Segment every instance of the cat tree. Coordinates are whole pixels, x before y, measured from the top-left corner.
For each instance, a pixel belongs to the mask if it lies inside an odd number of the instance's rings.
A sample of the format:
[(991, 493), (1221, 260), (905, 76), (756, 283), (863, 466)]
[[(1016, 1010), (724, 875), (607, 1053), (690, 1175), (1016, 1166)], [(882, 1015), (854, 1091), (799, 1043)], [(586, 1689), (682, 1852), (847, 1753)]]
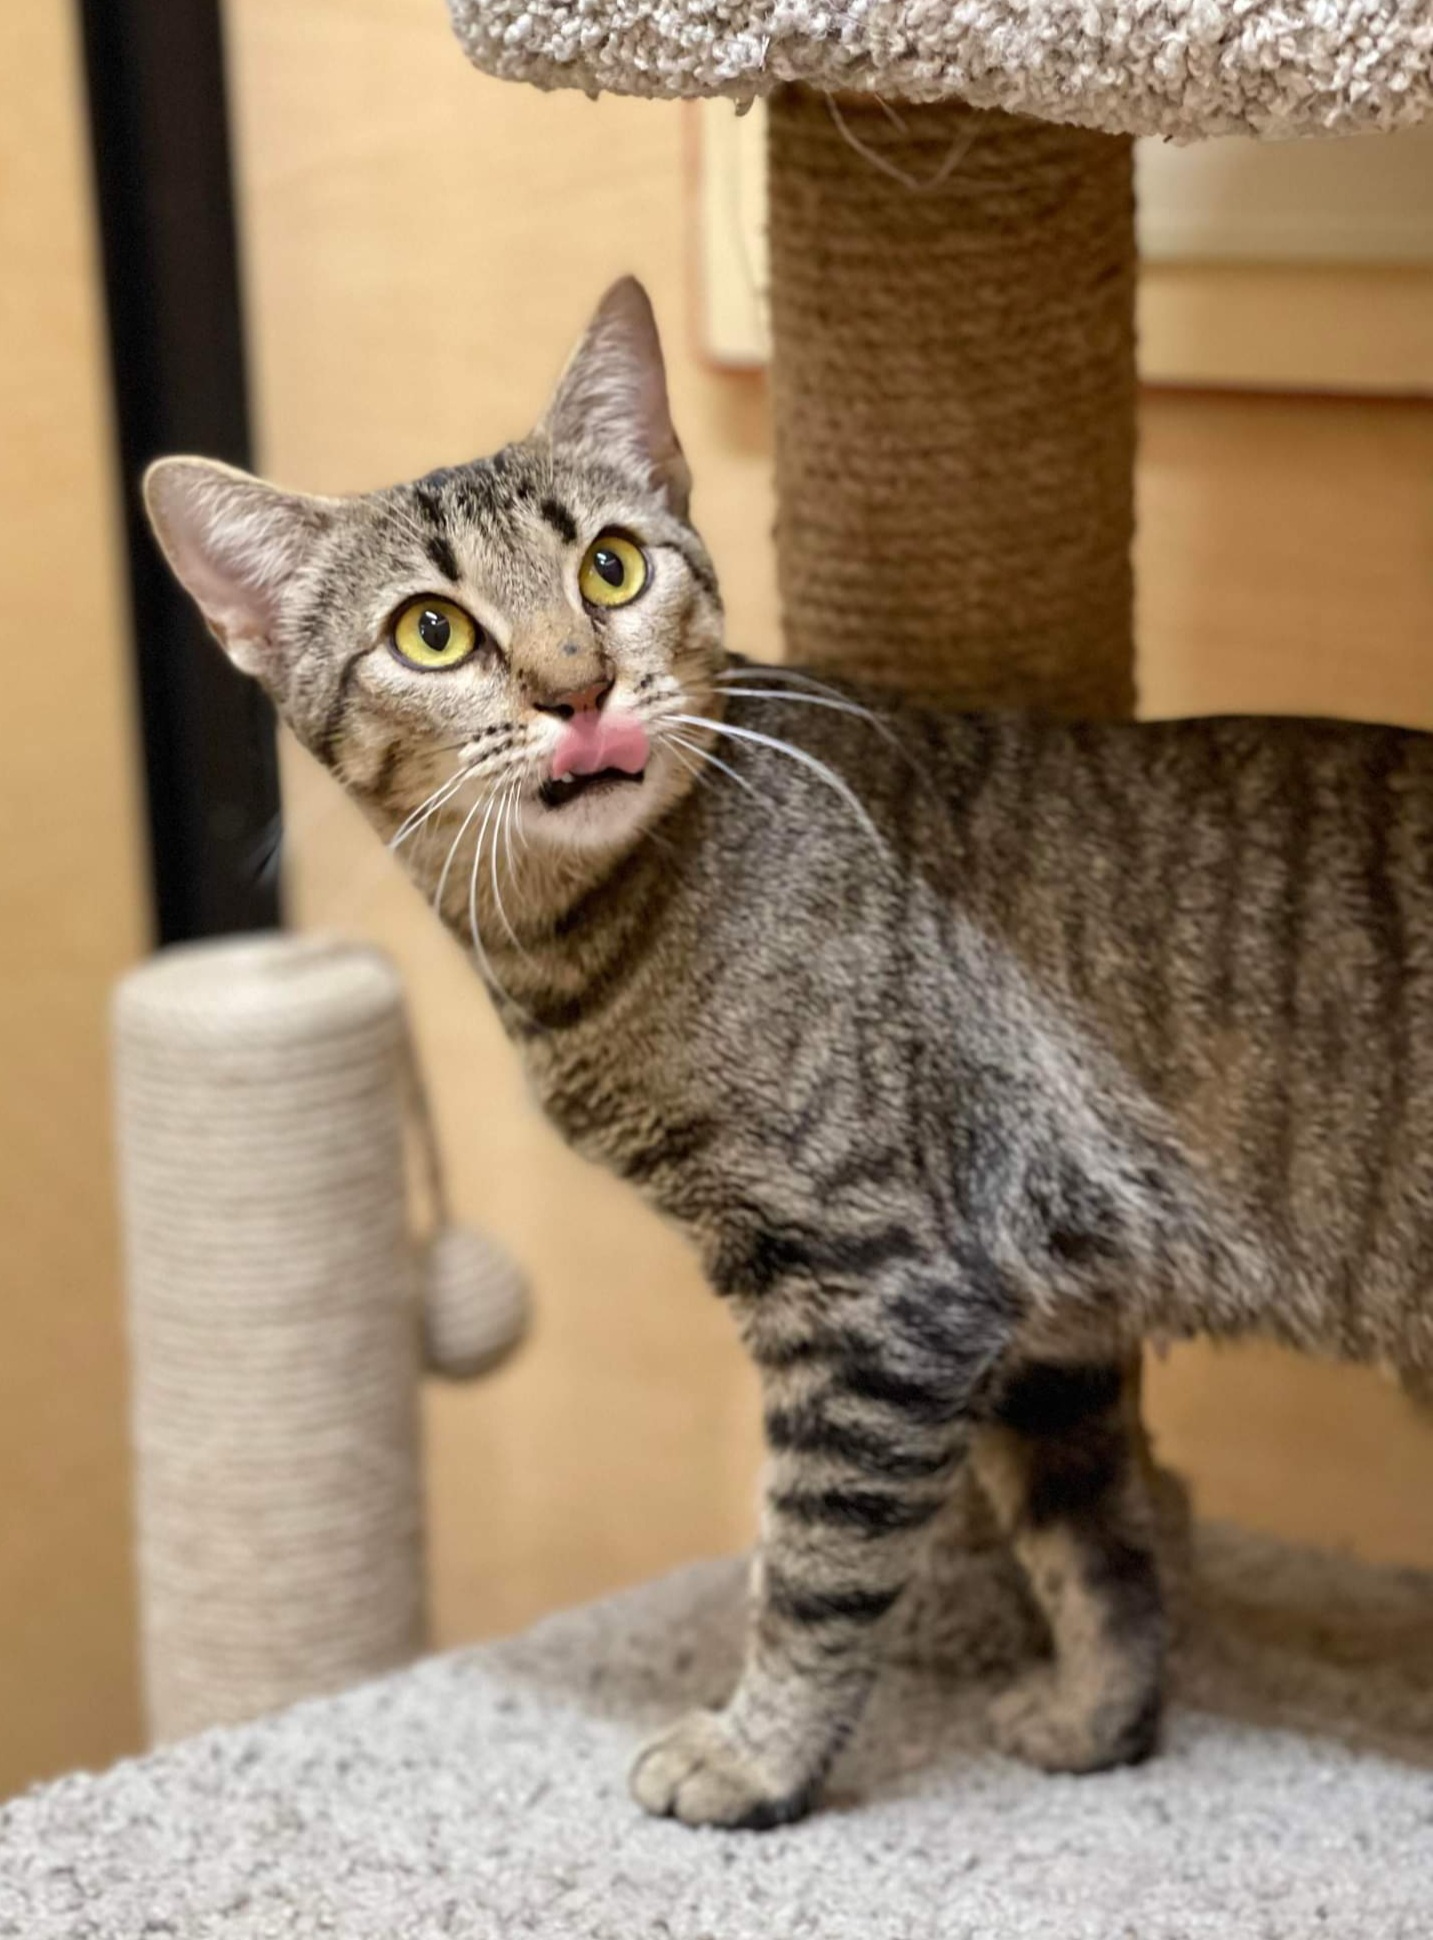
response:
[[(1349, 134), (1416, 123), (1433, 103), (1433, 7), (1428, 0), (1294, 0), (1274, 11), (1217, 0), (979, 0), (972, 7), (943, 0), (601, 0), (447, 0), (460, 41), (476, 65), (503, 79), (653, 97), (767, 98), (771, 333), (779, 581), (790, 657), (972, 706), (1031, 706), (1083, 717), (1129, 713), (1135, 697), (1131, 561), (1135, 429), (1133, 136)], [(979, 1501), (966, 1491), (966, 1539), (988, 1535)]]
[[(169, 1931), (256, 1940), (338, 1932), (353, 1940), (532, 1933), (539, 1940), (785, 1940), (884, 1940), (970, 1931), (1001, 1940), (1129, 1931), (1151, 1940), (1215, 1931), (1230, 1940), (1303, 1940), (1312, 1932), (1401, 1940), (1427, 1929), (1427, 1770), (1433, 1759), (1433, 1580), (1206, 1536), (1193, 1592), (1201, 1606), (1177, 1671), (1186, 1711), (1166, 1758), (1095, 1781), (1053, 1781), (981, 1752), (979, 1680), (1028, 1656), (1031, 1622), (998, 1552), (947, 1544), (903, 1615), (907, 1669), (886, 1680), (837, 1790), (856, 1786), (865, 1806), (761, 1839), (705, 1837), (642, 1818), (626, 1798), (622, 1773), (640, 1735), (685, 1703), (720, 1699), (736, 1671), (742, 1572), (719, 1564), (554, 1621), (512, 1644), (422, 1665), (354, 1693), (192, 1742), (95, 1780), (70, 1780), (0, 1811), (0, 1931), (38, 1940)], [(652, 95), (771, 95), (772, 304), (782, 587), (789, 642), (801, 657), (975, 699), (1119, 713), (1132, 701), (1129, 558), (1133, 432), (1131, 135), (1298, 135), (1399, 127), (1427, 115), (1433, 90), (1433, 0), (1290, 0), (1278, 10), (1226, 0), (872, 0), (449, 0), (460, 37), (479, 66), (539, 84)], [(167, 1324), (184, 1291), (162, 1228), (177, 1199), (142, 1168), (160, 1230), (140, 1294)], [(182, 1377), (206, 1323), (192, 1298), (157, 1365)], [(135, 1068), (167, 1055), (162, 1015)], [(388, 1379), (411, 1390), (412, 1358), (401, 1353)], [(222, 1370), (211, 1352), (205, 1378), (222, 1403)]]

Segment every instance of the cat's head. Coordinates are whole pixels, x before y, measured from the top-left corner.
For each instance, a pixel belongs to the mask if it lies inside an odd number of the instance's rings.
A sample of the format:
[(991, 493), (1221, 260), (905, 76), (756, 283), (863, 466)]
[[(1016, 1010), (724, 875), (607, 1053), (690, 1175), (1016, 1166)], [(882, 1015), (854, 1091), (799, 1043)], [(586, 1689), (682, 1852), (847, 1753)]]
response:
[(453, 466), (413, 483), (347, 499), (287, 493), (230, 467), (188, 456), (157, 461), (144, 480), (149, 515), (168, 560), (234, 663), (261, 682), (296, 735), (383, 824), (398, 826), (452, 780), (443, 819), (477, 801), (501, 802), (520, 834), (562, 847), (604, 848), (626, 843), (688, 785), (689, 765), (669, 738), (683, 713), (700, 714), (721, 656), (721, 605), (709, 558), (688, 519), (690, 473), (671, 422), (661, 350), (647, 295), (628, 278), (604, 297), (535, 432), (489, 459)]

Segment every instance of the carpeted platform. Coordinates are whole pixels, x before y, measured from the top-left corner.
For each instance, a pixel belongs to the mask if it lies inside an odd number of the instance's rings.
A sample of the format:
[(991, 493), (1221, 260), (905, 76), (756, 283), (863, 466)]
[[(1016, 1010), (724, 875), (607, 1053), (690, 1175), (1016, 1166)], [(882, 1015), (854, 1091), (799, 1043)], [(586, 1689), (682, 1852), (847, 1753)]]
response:
[(1192, 138), (1222, 134), (1309, 135), (1410, 126), (1426, 117), (1433, 102), (1433, 13), (1428, 0), (1285, 0), (1278, 7), (1246, 0), (872, 0), (481, 0), (447, 0), (456, 31), (471, 60), (493, 75), (537, 84), (653, 96), (756, 95), (793, 80), (828, 92), (868, 92), (903, 101), (951, 99), (1117, 132)]
[(313, 1703), (257, 1725), (215, 1733), (97, 1778), (70, 1778), (0, 1811), (0, 1933), (15, 1940), (261, 1940), (532, 1936), (542, 1940), (935, 1940), (1426, 1940), (1433, 1928), (1433, 1577), (1368, 1570), (1220, 1532), (1204, 1533), (1167, 1753), (1148, 1767), (1092, 1779), (1042, 1778), (983, 1749), (981, 1684), (1028, 1644), (1029, 1624), (997, 1556), (956, 1557), (911, 1606), (903, 1665), (889, 1672), (824, 1811), (803, 1825), (764, 1835), (701, 1833), (643, 1819), (626, 1797), (625, 1766), (644, 1732), (684, 1704), (720, 1698), (733, 1673), (741, 1619), (741, 1565), (716, 1563), (548, 1622), (516, 1641), (436, 1660), (338, 1699)]

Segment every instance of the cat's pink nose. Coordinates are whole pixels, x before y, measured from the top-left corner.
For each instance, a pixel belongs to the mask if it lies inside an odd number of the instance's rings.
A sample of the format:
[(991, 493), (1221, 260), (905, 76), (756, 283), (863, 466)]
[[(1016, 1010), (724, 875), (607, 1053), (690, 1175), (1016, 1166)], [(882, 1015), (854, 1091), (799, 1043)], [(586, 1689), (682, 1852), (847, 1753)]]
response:
[(568, 776), (593, 774), (613, 768), (628, 774), (641, 774), (648, 762), (650, 746), (647, 730), (639, 720), (624, 712), (599, 712), (595, 707), (575, 713), (564, 722), (552, 752), (551, 775), (555, 781)]
[(600, 710), (614, 683), (610, 678), (562, 692), (547, 700), (533, 701), (537, 710), (567, 720), (586, 713), (595, 713)]

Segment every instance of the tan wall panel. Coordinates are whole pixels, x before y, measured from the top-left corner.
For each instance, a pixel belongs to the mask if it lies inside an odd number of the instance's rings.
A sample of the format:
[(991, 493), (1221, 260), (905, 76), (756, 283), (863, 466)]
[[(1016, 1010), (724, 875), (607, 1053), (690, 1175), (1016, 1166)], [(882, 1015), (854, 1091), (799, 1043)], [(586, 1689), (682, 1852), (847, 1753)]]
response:
[(1138, 627), (1142, 705), (1152, 714), (1248, 711), (1345, 715), (1433, 729), (1433, 402), (1153, 394), (1143, 398), (1138, 493)]
[(1144, 266), (1139, 281), (1138, 328), (1141, 375), (1151, 383), (1337, 392), (1346, 390), (1428, 395), (1433, 392), (1433, 266), (1405, 266), (1163, 262)]
[(105, 1019), (109, 980), (141, 950), (145, 920), (137, 848), (127, 649), (120, 614), (98, 305), (92, 262), (81, 100), (70, 8), (22, 0), (0, 10), (0, 604), (5, 632), (0, 869), (0, 1795), (41, 1774), (109, 1759), (138, 1741), (125, 1462), (124, 1388), (106, 1084)]
[[(1433, 405), (1392, 402), (1152, 394), (1143, 402), (1139, 483), (1138, 600), (1142, 703), (1152, 715), (1243, 711), (1342, 715), (1433, 728)], [(1292, 1537), (1346, 1546), (1371, 1556), (1433, 1565), (1433, 1425), (1374, 1372), (1317, 1365), (1268, 1346), (1221, 1350), (1195, 1343), (1151, 1364), (1147, 1407), (1162, 1453), (1192, 1477), (1201, 1509)]]
[[(358, 489), (491, 448), (531, 422), (586, 310), (610, 276), (633, 268), (649, 283), (666, 333), (676, 411), (697, 477), (696, 512), (723, 572), (735, 645), (763, 654), (777, 646), (767, 420), (761, 379), (712, 373), (695, 353), (686, 287), (689, 222), (682, 113), (668, 106), (554, 95), (489, 82), (466, 68), (436, 5), (407, 0), (229, 0), (263, 454), (274, 475), (314, 489)], [(720, 1305), (705, 1294), (684, 1248), (623, 1189), (569, 1156), (535, 1116), (472, 972), (314, 765), (289, 748), (284, 774), (295, 830), (288, 881), (298, 916), (374, 935), (403, 963), (430, 1064), (461, 1208), (501, 1232), (534, 1270), (541, 1318), (535, 1342), (495, 1382), (430, 1396), (433, 1562), (440, 1638), (467, 1636), (750, 1536), (758, 1453), (754, 1387)], [(1327, 407), (1295, 400), (1281, 420), (1261, 403), (1174, 397), (1147, 404), (1140, 551), (1147, 693), (1155, 707), (1310, 705), (1405, 713), (1421, 692), (1429, 615), (1418, 479), (1430, 420), (1402, 407)], [(1205, 1501), (1279, 1528), (1433, 1558), (1422, 1493), (1403, 1488), (1381, 1523), (1366, 1505), (1433, 1444), (1371, 1380), (1232, 1353), (1219, 1366), (1192, 1349), (1155, 1371), (1154, 1410), (1163, 1443), (1197, 1474)], [(1325, 1422), (1324, 1458), (1350, 1478), (1342, 1500), (1310, 1485), (1302, 1450)], [(1305, 1396), (1303, 1444), (1289, 1427), (1287, 1450), (1269, 1424), (1293, 1420)], [(1269, 1399), (1258, 1434), (1249, 1420), (1249, 1385)], [(1364, 1461), (1370, 1442), (1392, 1454), (1376, 1469)]]

